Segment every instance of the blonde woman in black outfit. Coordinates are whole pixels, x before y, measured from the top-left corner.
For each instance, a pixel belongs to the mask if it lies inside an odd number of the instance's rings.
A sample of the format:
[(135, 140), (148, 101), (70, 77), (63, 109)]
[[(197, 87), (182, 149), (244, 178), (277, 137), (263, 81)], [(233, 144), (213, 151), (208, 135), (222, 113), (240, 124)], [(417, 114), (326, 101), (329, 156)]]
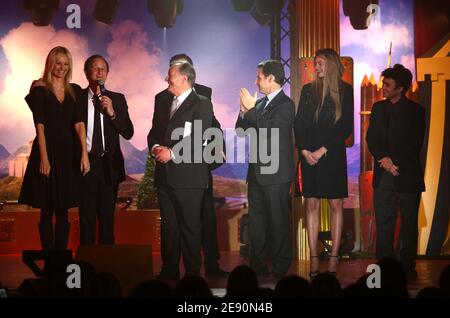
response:
[[(42, 86), (32, 88), (26, 100), (33, 113), (33, 118), (36, 129), (36, 135), (25, 174), (18, 202), (42, 209), (39, 228), (42, 250), (54, 249), (65, 250), (67, 246), (69, 230), (68, 209), (72, 207), (78, 206), (78, 193), (80, 173), (86, 174), (90, 170), (90, 166), (86, 148), (86, 131), (80, 111), (79, 98), (81, 89), (78, 85), (70, 83), (72, 72), (72, 58), (68, 49), (59, 46), (52, 49), (47, 56), (42, 82)], [(81, 149), (81, 159), (76, 148), (77, 138)], [(53, 229), (53, 213), (56, 217), (55, 231)]]
[(320, 223), (320, 199), (327, 198), (331, 208), (332, 253), (329, 257), (328, 272), (336, 274), (337, 269), (339, 248), (343, 226), (343, 198), (348, 197), (347, 182), (347, 169), (345, 141), (353, 129), (353, 90), (352, 86), (342, 81), (343, 66), (337, 53), (331, 49), (320, 49), (315, 53), (314, 64), (317, 77), (313, 82), (305, 85), (302, 90), (294, 127), (297, 147), (300, 154), (300, 164), (302, 180), (302, 194), (306, 199), (307, 227), (311, 258), (310, 276), (314, 278), (319, 272), (319, 261), (317, 247), (318, 235)]

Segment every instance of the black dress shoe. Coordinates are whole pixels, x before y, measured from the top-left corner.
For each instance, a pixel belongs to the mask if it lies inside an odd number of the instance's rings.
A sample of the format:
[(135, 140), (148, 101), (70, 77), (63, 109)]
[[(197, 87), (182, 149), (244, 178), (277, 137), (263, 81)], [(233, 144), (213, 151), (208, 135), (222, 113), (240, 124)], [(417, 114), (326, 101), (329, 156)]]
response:
[(171, 273), (162, 271), (157, 275), (155, 277), (156, 279), (161, 280), (179, 280), (179, 273)]
[(205, 269), (206, 276), (213, 277), (228, 277), (230, 273), (221, 269), (222, 268), (216, 267), (218, 268), (210, 269)]

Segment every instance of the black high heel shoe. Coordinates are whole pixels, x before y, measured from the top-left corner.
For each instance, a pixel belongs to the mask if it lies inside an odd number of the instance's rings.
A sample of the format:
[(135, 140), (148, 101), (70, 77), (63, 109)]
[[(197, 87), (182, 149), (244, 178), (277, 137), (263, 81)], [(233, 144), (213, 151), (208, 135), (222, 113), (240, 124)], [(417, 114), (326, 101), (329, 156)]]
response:
[[(319, 274), (319, 270), (318, 269), (314, 271), (310, 271), (309, 274), (310, 279), (313, 279), (315, 277)], [(315, 258), (319, 258), (319, 256), (315, 255), (314, 256), (310, 256), (310, 259)]]
[[(336, 269), (339, 262), (339, 255), (329, 255), (329, 258), (336, 258)], [(327, 273), (328, 273), (335, 276), (337, 275), (337, 271), (328, 271), (327, 269)]]

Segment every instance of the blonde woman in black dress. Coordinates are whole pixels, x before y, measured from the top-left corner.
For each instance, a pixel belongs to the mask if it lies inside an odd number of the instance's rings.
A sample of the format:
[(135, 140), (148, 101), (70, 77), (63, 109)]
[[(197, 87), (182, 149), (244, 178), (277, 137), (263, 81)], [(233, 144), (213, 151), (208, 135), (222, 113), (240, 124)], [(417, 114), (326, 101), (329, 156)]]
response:
[[(33, 113), (33, 118), (36, 129), (36, 135), (25, 174), (18, 202), (41, 209), (39, 228), (42, 250), (55, 249), (64, 250), (67, 246), (70, 225), (68, 221), (68, 209), (78, 205), (78, 181), (81, 173), (86, 174), (90, 168), (86, 147), (86, 131), (80, 111), (81, 107), (78, 102), (81, 89), (78, 85), (70, 83), (72, 72), (72, 60), (70, 52), (66, 48), (58, 46), (52, 49), (48, 54), (42, 79), (45, 85), (33, 88), (26, 99)], [(53, 212), (56, 218), (55, 230), (53, 230)]]
[(343, 69), (338, 53), (331, 49), (320, 49), (315, 53), (314, 64), (317, 79), (303, 87), (294, 126), (297, 147), (300, 154), (300, 164), (302, 180), (302, 194), (306, 199), (307, 227), (311, 258), (310, 276), (314, 278), (319, 272), (319, 262), (317, 245), (320, 222), (320, 199), (327, 198), (331, 208), (332, 253), (329, 255), (328, 272), (336, 275), (343, 222), (343, 198), (348, 197), (347, 182), (347, 169), (345, 141), (353, 129), (353, 88), (341, 80)]

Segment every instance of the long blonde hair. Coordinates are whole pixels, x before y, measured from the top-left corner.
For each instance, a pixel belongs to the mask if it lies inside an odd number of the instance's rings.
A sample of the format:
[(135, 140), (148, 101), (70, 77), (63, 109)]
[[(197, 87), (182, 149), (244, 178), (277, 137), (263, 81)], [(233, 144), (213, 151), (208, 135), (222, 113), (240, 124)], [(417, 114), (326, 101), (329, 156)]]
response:
[(324, 49), (319, 49), (315, 54), (315, 58), (320, 57), (326, 60), (325, 69), (325, 73), (323, 79), (318, 78), (313, 82), (314, 92), (316, 95), (316, 100), (318, 103), (315, 116), (317, 122), (322, 109), (325, 98), (329, 94), (333, 102), (335, 109), (335, 123), (342, 117), (342, 105), (340, 93), (340, 85), (343, 72), (343, 66), (337, 53), (332, 49), (326, 48)]
[(62, 54), (68, 58), (69, 62), (69, 68), (65, 76), (64, 82), (65, 92), (69, 93), (72, 98), (76, 99), (74, 91), (70, 83), (72, 75), (72, 70), (73, 66), (71, 52), (66, 48), (61, 46), (57, 46), (52, 49), (49, 53), (46, 59), (44, 71), (42, 77), (43, 81), (46, 83), (46, 87), (54, 93), (55, 93), (52, 78), (52, 71), (56, 63), (57, 55)]

